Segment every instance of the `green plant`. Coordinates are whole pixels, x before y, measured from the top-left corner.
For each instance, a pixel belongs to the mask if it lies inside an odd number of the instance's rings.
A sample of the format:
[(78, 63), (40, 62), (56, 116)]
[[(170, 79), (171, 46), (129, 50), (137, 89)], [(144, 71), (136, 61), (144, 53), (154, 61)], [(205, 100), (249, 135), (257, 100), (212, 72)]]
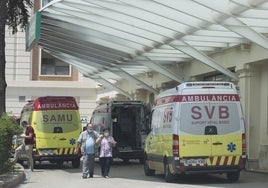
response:
[(11, 158), (12, 154), (12, 140), (13, 136), (22, 133), (22, 127), (18, 125), (18, 124), (14, 118), (5, 114), (3, 114), (0, 118), (0, 174), (2, 174), (11, 170), (12, 169), (14, 164), (8, 160)]

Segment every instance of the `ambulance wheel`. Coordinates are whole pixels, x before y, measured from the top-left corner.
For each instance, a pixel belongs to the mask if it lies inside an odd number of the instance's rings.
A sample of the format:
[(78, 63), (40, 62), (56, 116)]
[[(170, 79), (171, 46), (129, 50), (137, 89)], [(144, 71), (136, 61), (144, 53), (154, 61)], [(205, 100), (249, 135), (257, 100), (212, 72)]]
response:
[(144, 161), (144, 171), (146, 176), (153, 176), (155, 174), (155, 170), (150, 169), (148, 163), (147, 156), (145, 156)]
[(63, 166), (63, 161), (60, 160), (56, 162), (58, 167), (58, 168), (62, 168)]
[(164, 177), (166, 182), (173, 182), (175, 178), (174, 176), (170, 171), (169, 164), (167, 160), (168, 159), (165, 159), (164, 164)]
[(123, 163), (127, 164), (128, 162), (129, 164), (129, 159), (127, 158), (123, 158)]
[(80, 158), (76, 158), (78, 159), (73, 159), (72, 162), (72, 167), (75, 168), (79, 168), (80, 166)]
[[(36, 168), (37, 164), (37, 161), (35, 159), (33, 162), (33, 168)], [(39, 164), (41, 163), (40, 161)]]
[(232, 182), (234, 182), (238, 181), (240, 176), (240, 172), (238, 171), (236, 172), (227, 172), (227, 179)]
[(24, 165), (24, 161), (19, 159), (16, 161), (23, 166)]

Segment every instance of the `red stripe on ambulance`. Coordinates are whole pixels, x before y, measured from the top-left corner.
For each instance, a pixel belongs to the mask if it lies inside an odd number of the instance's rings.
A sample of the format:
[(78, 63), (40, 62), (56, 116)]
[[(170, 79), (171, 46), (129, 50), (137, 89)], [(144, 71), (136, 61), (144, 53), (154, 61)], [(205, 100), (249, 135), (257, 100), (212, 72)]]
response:
[(155, 105), (160, 105), (175, 102), (198, 102), (215, 101), (220, 102), (233, 101), (235, 102), (240, 100), (238, 95), (236, 94), (202, 94), (200, 95), (175, 95), (163, 97), (156, 100)]

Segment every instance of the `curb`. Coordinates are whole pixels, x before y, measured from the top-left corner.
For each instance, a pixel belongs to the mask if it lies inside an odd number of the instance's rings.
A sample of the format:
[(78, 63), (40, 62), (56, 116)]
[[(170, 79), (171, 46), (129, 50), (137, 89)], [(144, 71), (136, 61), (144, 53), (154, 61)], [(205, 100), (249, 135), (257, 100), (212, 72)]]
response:
[(14, 187), (18, 185), (24, 181), (26, 176), (25, 175), (23, 166), (19, 165), (21, 164), (16, 163), (15, 168), (16, 169), (15, 172), (12, 172), (2, 175), (4, 178), (3, 180), (0, 180), (0, 188), (10, 188)]

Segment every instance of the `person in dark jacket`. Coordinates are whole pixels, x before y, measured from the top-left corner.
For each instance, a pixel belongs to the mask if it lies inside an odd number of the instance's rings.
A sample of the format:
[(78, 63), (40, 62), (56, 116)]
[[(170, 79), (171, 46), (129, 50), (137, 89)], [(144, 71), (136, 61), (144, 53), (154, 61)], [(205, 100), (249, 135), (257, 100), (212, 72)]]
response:
[(32, 158), (33, 145), (35, 144), (34, 131), (33, 127), (26, 121), (22, 121), (21, 125), (25, 128), (25, 133), (20, 135), (19, 137), (22, 138), (24, 138), (24, 143), (22, 144), (17, 148), (16, 148), (13, 160), (13, 162), (15, 162), (17, 161), (20, 154), (25, 153), (27, 157), (28, 161), (28, 165), (30, 170), (33, 171), (33, 156)]

